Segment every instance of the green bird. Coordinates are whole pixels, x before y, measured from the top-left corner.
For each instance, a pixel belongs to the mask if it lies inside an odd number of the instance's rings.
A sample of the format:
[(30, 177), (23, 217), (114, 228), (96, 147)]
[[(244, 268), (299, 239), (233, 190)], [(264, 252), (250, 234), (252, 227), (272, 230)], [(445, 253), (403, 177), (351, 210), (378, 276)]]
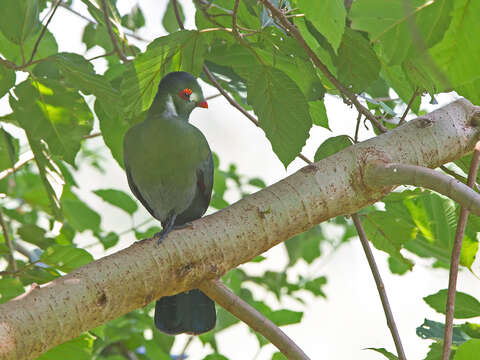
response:
[[(128, 130), (124, 138), (123, 149), (124, 164), (130, 189), (151, 215), (160, 221), (163, 229), (159, 235), (159, 244), (170, 231), (201, 217), (209, 207), (213, 183), (213, 162), (211, 150), (203, 134), (195, 127), (188, 122), (190, 113), (197, 107), (208, 108), (201, 89), (195, 78), (187, 72), (172, 72), (162, 78), (157, 93), (144, 121), (135, 125)], [(187, 292), (161, 298), (155, 304), (155, 326), (160, 330), (171, 335), (182, 333), (200, 334), (210, 330), (215, 326), (216, 318), (214, 302), (198, 289)]]

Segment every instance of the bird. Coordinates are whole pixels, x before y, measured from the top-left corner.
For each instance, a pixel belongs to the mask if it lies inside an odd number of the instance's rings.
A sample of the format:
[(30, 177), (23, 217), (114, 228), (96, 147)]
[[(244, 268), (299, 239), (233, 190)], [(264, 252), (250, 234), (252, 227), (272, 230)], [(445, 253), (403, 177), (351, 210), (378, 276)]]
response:
[[(188, 72), (179, 71), (169, 73), (161, 79), (157, 92), (144, 120), (131, 127), (124, 136), (123, 149), (123, 159), (129, 187), (135, 196), (152, 216), (161, 222), (162, 231), (155, 236), (159, 238), (158, 243), (162, 242), (172, 230), (186, 226), (192, 221), (202, 217), (209, 205), (213, 186), (214, 170), (212, 153), (205, 137), (199, 129), (189, 123), (189, 116), (196, 107), (208, 108), (202, 90), (195, 77)], [(216, 320), (215, 303), (198, 288), (172, 296), (163, 297), (156, 301), (154, 320), (156, 328), (165, 333), (172, 335), (187, 333), (196, 335), (209, 331), (215, 327)]]

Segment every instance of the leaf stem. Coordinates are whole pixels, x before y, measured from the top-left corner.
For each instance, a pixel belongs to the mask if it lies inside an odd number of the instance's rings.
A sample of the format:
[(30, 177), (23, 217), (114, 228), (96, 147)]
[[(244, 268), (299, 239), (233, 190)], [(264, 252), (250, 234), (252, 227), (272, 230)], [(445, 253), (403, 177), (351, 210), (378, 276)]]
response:
[(219, 280), (210, 280), (203, 283), (198, 287), (216, 302), (236, 317), (250, 326), (250, 327), (264, 336), (273, 344), (290, 360), (309, 360), (309, 358), (280, 328), (254, 308), (236, 295)]
[[(463, 238), (465, 231), (469, 213), (468, 209), (462, 206), (460, 210), (451, 258), (450, 267), (448, 292), (447, 293), (446, 314), (443, 345), (442, 360), (446, 360), (450, 359), (453, 328), (453, 321), (455, 305), (456, 286)], [(478, 168), (480, 164), (480, 142), (476, 143), (470, 166), (467, 182), (468, 187), (473, 188), (478, 172)]]
[(119, 47), (114, 33), (111, 25), (110, 18), (108, 12), (106, 0), (101, 0), (101, 5), (104, 15), (106, 25), (108, 33), (115, 51), (121, 60), (125, 63), (129, 61)]
[(400, 360), (406, 360), (406, 356), (402, 344), (398, 330), (396, 326), (391, 308), (389, 303), (384, 284), (375, 261), (374, 256), (370, 247), (368, 239), (358, 214), (354, 212), (351, 216), (357, 231), (375, 282), (386, 318), (388, 327), (389, 327), (392, 337), (394, 341), (398, 356)]

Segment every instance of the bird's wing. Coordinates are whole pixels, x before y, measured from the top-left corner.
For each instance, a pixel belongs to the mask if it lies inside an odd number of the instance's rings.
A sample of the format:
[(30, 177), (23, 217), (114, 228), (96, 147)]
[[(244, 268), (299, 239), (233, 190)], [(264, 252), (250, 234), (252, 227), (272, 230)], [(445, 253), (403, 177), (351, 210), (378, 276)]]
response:
[(209, 205), (211, 197), (213, 184), (214, 172), (214, 167), (213, 158), (211, 152), (209, 152), (209, 156), (206, 160), (202, 162), (197, 170), (197, 190), (202, 197), (206, 204), (206, 208)]
[(156, 217), (154, 212), (140, 192), (133, 179), (130, 169), (126, 166), (125, 165), (125, 169), (129, 186), (131, 190), (135, 196), (142, 204), (153, 217)]

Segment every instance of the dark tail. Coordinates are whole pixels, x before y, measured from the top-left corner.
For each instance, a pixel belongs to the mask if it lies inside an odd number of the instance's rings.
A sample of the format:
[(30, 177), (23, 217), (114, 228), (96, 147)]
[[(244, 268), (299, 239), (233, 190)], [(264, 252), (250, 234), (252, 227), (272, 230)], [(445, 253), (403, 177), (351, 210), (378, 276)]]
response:
[(156, 327), (161, 331), (171, 335), (174, 335), (182, 333), (199, 334), (209, 331), (215, 327), (216, 319), (216, 315), (214, 302), (198, 289), (195, 289), (188, 292), (180, 293), (176, 295), (163, 297), (156, 302), (154, 319)]

